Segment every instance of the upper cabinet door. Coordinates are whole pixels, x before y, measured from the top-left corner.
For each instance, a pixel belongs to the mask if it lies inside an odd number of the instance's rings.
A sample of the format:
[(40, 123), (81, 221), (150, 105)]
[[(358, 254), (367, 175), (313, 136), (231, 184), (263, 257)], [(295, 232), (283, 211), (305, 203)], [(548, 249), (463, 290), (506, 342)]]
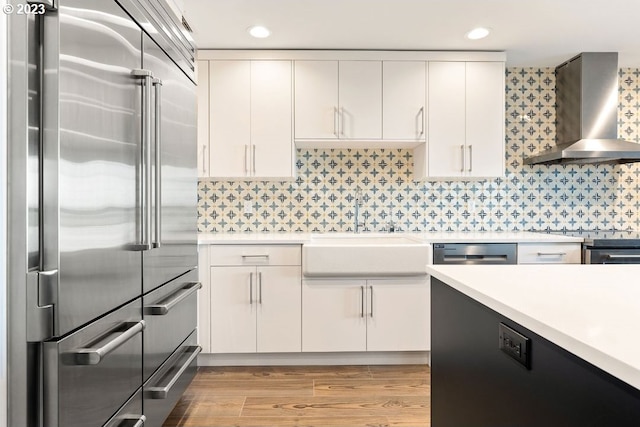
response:
[(251, 164), (252, 176), (264, 178), (289, 178), (294, 176), (294, 155), (292, 131), (292, 61), (251, 61)]
[(339, 61), (339, 93), (340, 109), (339, 138), (346, 139), (376, 140), (382, 138), (382, 61)]
[(469, 176), (478, 177), (488, 177), (503, 176), (505, 172), (505, 149), (504, 126), (505, 103), (504, 99), (505, 89), (505, 74), (503, 62), (467, 62), (466, 67), (466, 140), (466, 172)]
[(465, 157), (466, 153), (465, 142), (466, 132), (465, 101), (465, 62), (430, 62), (428, 66), (429, 77), (428, 86), (428, 106), (429, 110), (428, 121), (428, 177), (455, 177), (463, 175), (465, 168)]
[(251, 94), (250, 87), (251, 61), (211, 61), (209, 65), (210, 107), (210, 148), (210, 175), (216, 177), (240, 177), (249, 176), (250, 165), (251, 121), (250, 116)]
[(391, 140), (426, 141), (426, 84), (427, 78), (425, 61), (383, 61), (383, 114), (383, 139)]
[(209, 174), (209, 84), (209, 61), (197, 61), (197, 121), (198, 173), (198, 177), (207, 177)]
[(295, 61), (295, 139), (338, 139), (338, 61)]

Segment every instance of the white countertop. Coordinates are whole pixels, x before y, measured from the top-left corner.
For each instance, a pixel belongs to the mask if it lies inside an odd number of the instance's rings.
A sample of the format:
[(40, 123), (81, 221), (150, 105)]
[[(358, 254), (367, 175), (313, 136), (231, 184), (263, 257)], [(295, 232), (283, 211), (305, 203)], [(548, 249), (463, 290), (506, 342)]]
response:
[[(582, 238), (523, 231), (524, 232), (426, 232), (394, 233), (398, 235), (408, 235), (424, 239), (425, 243), (471, 243), (475, 242), (492, 243), (544, 243), (567, 242), (582, 242)], [(274, 233), (198, 233), (198, 244), (303, 244), (311, 240), (316, 233)], [(354, 235), (354, 233), (324, 233), (337, 236)], [(389, 235), (389, 233), (361, 233), (364, 234), (378, 234)]]
[(479, 302), (640, 390), (640, 343), (637, 339), (640, 327), (640, 265), (547, 265), (543, 268), (539, 265), (477, 266), (437, 266), (427, 265), (428, 273)]

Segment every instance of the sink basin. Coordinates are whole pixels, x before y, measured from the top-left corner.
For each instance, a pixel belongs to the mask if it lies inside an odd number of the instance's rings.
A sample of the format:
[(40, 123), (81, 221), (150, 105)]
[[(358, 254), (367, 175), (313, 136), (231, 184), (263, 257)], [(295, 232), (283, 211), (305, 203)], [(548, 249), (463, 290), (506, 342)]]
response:
[(303, 274), (308, 277), (356, 277), (409, 276), (426, 275), (425, 268), (430, 256), (430, 246), (417, 236), (385, 234), (376, 233), (366, 234), (337, 234), (314, 235), (309, 242), (303, 245)]

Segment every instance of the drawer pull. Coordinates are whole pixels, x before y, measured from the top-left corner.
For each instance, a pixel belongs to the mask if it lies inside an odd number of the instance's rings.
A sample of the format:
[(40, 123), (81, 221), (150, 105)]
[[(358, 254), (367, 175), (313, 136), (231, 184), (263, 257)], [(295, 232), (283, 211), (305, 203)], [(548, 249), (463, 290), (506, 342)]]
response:
[(565, 252), (537, 252), (537, 256), (565, 256), (568, 254)]
[(73, 355), (73, 365), (97, 365), (103, 360), (105, 356), (112, 352), (125, 343), (144, 330), (145, 326), (144, 319), (136, 323), (127, 322), (109, 332), (113, 333), (123, 326), (130, 326), (125, 331), (101, 347), (93, 348), (80, 348), (69, 354)]
[(190, 296), (202, 288), (202, 284), (199, 282), (190, 282), (186, 286), (179, 289), (172, 295), (171, 299), (161, 304), (154, 304), (145, 307), (144, 314), (149, 315), (167, 315), (171, 309), (182, 301)]
[[(119, 423), (117, 427), (144, 427), (146, 419), (147, 418), (143, 415), (140, 416), (135, 418), (128, 418), (124, 419)], [(135, 422), (135, 425), (130, 423)]]
[(243, 255), (241, 256), (243, 260), (249, 258), (264, 258), (268, 260), (269, 258), (269, 254), (257, 254), (255, 255)]
[(184, 353), (186, 354), (189, 352), (193, 353), (187, 358), (184, 364), (180, 367), (176, 373), (169, 381), (166, 386), (162, 387), (158, 386), (154, 387), (150, 387), (145, 390), (145, 395), (151, 399), (166, 399), (171, 390), (173, 386), (184, 372), (195, 359), (201, 351), (203, 347), (197, 346), (189, 346)]

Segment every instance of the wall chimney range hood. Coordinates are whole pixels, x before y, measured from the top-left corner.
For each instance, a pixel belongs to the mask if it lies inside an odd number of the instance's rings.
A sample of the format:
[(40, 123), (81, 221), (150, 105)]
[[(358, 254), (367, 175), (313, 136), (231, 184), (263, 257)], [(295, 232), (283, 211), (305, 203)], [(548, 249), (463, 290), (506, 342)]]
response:
[(614, 52), (585, 52), (556, 67), (556, 146), (524, 159), (524, 164), (616, 164), (640, 162), (640, 144), (623, 140), (617, 138), (618, 82), (618, 54)]

